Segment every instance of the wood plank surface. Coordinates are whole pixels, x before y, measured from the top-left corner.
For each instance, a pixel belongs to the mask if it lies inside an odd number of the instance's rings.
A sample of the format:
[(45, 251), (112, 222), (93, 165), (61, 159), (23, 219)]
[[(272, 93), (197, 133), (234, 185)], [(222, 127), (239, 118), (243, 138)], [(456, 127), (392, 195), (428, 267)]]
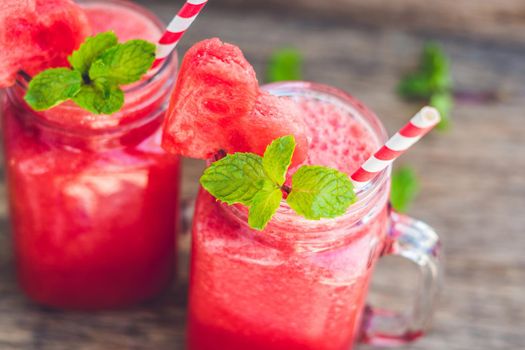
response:
[[(419, 106), (399, 100), (394, 92), (399, 76), (414, 67), (423, 43), (430, 38), (441, 42), (452, 58), (457, 89), (473, 91), (497, 91), (498, 100), (488, 104), (458, 104), (454, 111), (454, 126), (448, 133), (433, 133), (399, 161), (413, 165), (421, 180), (422, 192), (410, 213), (434, 226), (443, 239), (446, 256), (445, 284), (431, 332), (419, 342), (400, 348), (415, 350), (514, 350), (525, 349), (525, 255), (523, 251), (525, 244), (525, 116), (525, 44), (508, 44), (444, 34), (418, 34), (388, 27), (372, 28), (256, 11), (252, 13), (227, 11), (212, 4), (190, 30), (182, 44), (182, 52), (191, 43), (210, 36), (217, 36), (240, 45), (261, 76), (268, 57), (276, 47), (294, 45), (305, 55), (305, 79), (336, 85), (352, 93), (377, 112), (391, 133), (401, 126)], [(128, 310), (92, 313), (62, 312), (40, 308), (24, 298), (15, 284), (7, 228), (8, 218), (2, 177), (0, 214), (0, 349), (57, 350), (184, 349), (184, 336), (189, 234), (182, 235), (178, 281), (168, 293), (154, 302)], [(414, 268), (395, 259), (386, 259), (381, 265), (374, 281), (373, 300), (383, 305), (406, 303), (414, 281)], [(188, 160), (184, 162), (183, 200), (189, 204), (195, 193), (202, 162)], [(153, 5), (149, 5), (166, 20), (173, 11), (173, 5)], [(360, 346), (367, 350), (373, 347)]]
[(494, 1), (472, 0), (436, 0), (432, 1), (410, 0), (397, 0), (393, 1), (375, 0), (331, 0), (327, 1), (311, 0), (290, 0), (286, 1), (274, 0), (218, 0), (217, 3), (239, 9), (244, 9), (249, 6), (258, 9), (269, 9), (290, 14), (300, 14), (312, 17), (321, 17), (345, 23), (363, 24), (376, 27), (389, 28), (394, 27), (408, 29), (415, 31), (443, 31), (453, 35), (490, 39), (500, 41), (525, 43), (525, 2), (521, 0), (502, 0)]

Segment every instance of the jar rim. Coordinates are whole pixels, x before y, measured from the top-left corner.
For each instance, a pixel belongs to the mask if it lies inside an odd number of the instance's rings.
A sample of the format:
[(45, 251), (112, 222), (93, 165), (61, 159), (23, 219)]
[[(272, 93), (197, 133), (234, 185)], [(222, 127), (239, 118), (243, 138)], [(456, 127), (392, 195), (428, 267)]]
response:
[[(78, 134), (87, 135), (94, 135), (120, 133), (140, 126), (149, 123), (151, 118), (156, 116), (146, 116), (115, 125), (92, 128), (75, 125), (67, 125), (54, 120), (38, 116), (38, 112), (29, 109), (31, 115), (34, 115), (32, 119), (45, 128), (53, 129), (62, 133), (74, 135)], [(127, 96), (160, 82), (164, 79), (167, 81), (161, 87), (172, 85), (174, 78), (169, 76), (172, 72), (176, 72), (177, 66), (177, 62), (176, 51), (172, 51), (167, 57), (161, 65), (146, 76), (146, 78), (134, 84), (124, 87), (124, 94)], [(106, 4), (110, 3), (136, 11), (148, 19), (162, 32), (165, 26), (162, 20), (146, 8), (128, 1), (118, 0), (80, 0), (79, 4)], [(11, 99), (16, 98), (12, 95), (20, 94), (24, 94), (31, 79), (31, 76), (24, 72), (19, 72), (15, 85), (7, 90), (7, 94)], [(133, 110), (139, 110), (156, 98), (160, 94), (155, 92), (151, 94), (151, 98), (146, 99), (137, 105), (133, 107)], [(81, 109), (80, 107), (73, 105), (65, 107), (70, 110)], [(12, 91), (16, 89), (20, 90), (17, 93)], [(127, 107), (124, 104), (122, 111)]]
[[(351, 226), (361, 220), (363, 216), (368, 215), (373, 204), (377, 202), (382, 194), (388, 194), (387, 188), (391, 170), (391, 165), (381, 172), (366, 185), (356, 192), (357, 201), (349, 207), (344, 215), (331, 219), (323, 219), (315, 221), (306, 219), (296, 214), (283, 199), (279, 208), (265, 230), (266, 231), (280, 230), (284, 229), (289, 232), (295, 229), (286, 223), (292, 220), (297, 230), (303, 233), (325, 231), (327, 227)], [(377, 138), (379, 147), (387, 141), (388, 135), (383, 125), (375, 113), (355, 97), (340, 89), (328, 85), (305, 81), (292, 81), (267, 84), (261, 87), (266, 91), (281, 96), (309, 96), (324, 97), (324, 100), (340, 104), (346, 108), (351, 108), (357, 112), (360, 118), (366, 122), (367, 126)], [(223, 209), (232, 214), (236, 221), (246, 224), (248, 214), (245, 207), (238, 205), (229, 206), (222, 204)]]
[[(82, 5), (84, 3), (96, 4), (95, 3), (105, 4), (109, 3), (116, 4), (119, 6), (126, 7), (140, 13), (145, 17), (146, 17), (159, 28), (161, 33), (164, 31), (166, 25), (161, 19), (148, 9), (144, 7), (129, 1), (119, 0), (81, 0), (77, 2)], [(139, 90), (144, 87), (155, 81), (167, 69), (173, 60), (173, 51), (159, 67), (153, 70), (153, 74), (146, 79), (125, 88), (123, 93), (130, 93), (134, 91)]]

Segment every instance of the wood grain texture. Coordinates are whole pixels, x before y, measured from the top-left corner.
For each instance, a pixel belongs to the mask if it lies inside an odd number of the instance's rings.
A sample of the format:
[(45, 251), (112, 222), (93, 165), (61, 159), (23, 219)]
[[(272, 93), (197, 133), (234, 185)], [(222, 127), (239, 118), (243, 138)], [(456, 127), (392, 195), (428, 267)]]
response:
[(268, 9), (295, 14), (300, 13), (312, 17), (322, 17), (337, 20), (343, 23), (356, 23), (370, 25), (376, 27), (390, 28), (394, 27), (414, 30), (433, 31), (445, 31), (451, 34), (511, 42), (525, 42), (525, 2), (521, 0), (502, 0), (494, 1), (472, 0), (437, 0), (433, 1), (405, 0), (386, 1), (382, 0), (331, 0), (327, 1), (311, 0), (290, 0), (286, 1), (272, 0), (217, 0), (218, 3), (238, 8), (245, 8), (249, 6), (260, 9)]
[[(446, 253), (445, 285), (431, 332), (419, 342), (400, 348), (415, 350), (491, 350), (495, 349), (516, 350), (525, 348), (525, 299), (522, 294), (525, 287), (525, 214), (525, 156), (525, 45), (496, 44), (477, 39), (459, 38), (454, 35), (418, 35), (387, 27), (374, 29), (256, 12), (249, 14), (223, 11), (211, 3), (209, 8), (195, 24), (182, 42), (182, 52), (191, 43), (210, 36), (217, 36), (240, 45), (262, 78), (266, 59), (276, 47), (294, 45), (305, 54), (305, 79), (336, 85), (352, 93), (377, 112), (391, 133), (401, 126), (420, 107), (400, 100), (393, 92), (400, 75), (414, 67), (422, 45), (429, 38), (442, 43), (452, 58), (456, 85), (459, 89), (474, 91), (497, 90), (500, 100), (487, 105), (459, 104), (454, 111), (454, 126), (447, 134), (433, 133), (398, 161), (413, 165), (421, 180), (422, 192), (410, 213), (434, 226), (443, 239)], [(23, 298), (15, 284), (9, 245), (4, 187), (2, 181), (0, 210), (0, 349), (48, 350), (151, 349), (157, 350), (184, 349), (188, 235), (181, 236), (180, 280), (168, 293), (155, 302), (128, 310), (93, 313), (60, 312), (40, 308)], [(405, 302), (413, 284), (414, 268), (392, 257), (382, 263), (375, 277), (372, 299), (382, 305), (396, 305)], [(183, 196), (188, 203), (195, 194), (202, 163), (189, 160), (184, 163)], [(173, 11), (172, 5), (151, 6), (167, 20)]]

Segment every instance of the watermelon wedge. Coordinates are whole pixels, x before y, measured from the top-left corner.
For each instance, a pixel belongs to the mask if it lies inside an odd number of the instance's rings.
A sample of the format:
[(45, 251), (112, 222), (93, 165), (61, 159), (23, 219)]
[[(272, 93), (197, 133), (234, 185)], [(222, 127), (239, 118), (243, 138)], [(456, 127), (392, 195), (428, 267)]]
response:
[(241, 152), (252, 152), (262, 155), (267, 145), (280, 136), (294, 134), (297, 144), (293, 162), (298, 163), (305, 159), (307, 147), (306, 128), (299, 110), (291, 100), (270, 95), (260, 90), (253, 68), (246, 60), (238, 47), (222, 42), (215, 38), (196, 43), (186, 54), (181, 65), (176, 86), (172, 94), (169, 108), (165, 119), (162, 146), (169, 152), (193, 158), (208, 159), (221, 150), (228, 153)]
[(73, 51), (84, 41), (85, 37), (91, 34), (91, 29), (87, 18), (82, 9), (71, 0), (0, 0), (0, 89), (14, 84), (17, 72), (22, 71), (32, 76), (47, 68), (63, 66), (68, 66), (67, 57)]

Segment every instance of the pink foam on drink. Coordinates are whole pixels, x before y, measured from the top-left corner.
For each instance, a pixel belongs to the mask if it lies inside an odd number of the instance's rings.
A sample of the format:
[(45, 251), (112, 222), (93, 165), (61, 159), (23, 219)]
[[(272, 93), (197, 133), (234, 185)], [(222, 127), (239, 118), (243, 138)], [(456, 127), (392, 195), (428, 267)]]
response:
[(141, 39), (156, 42), (162, 33), (155, 24), (155, 20), (146, 17), (142, 14), (134, 10), (113, 4), (106, 4), (88, 3), (83, 6), (92, 27), (96, 33), (112, 30), (116, 33), (120, 41), (125, 41), (133, 39)]
[(377, 149), (378, 145), (370, 130), (355, 116), (349, 111), (335, 104), (303, 97), (297, 97), (293, 99), (298, 105), (302, 112), (308, 130), (309, 146), (306, 160), (300, 165), (290, 168), (289, 175), (294, 173), (301, 165), (320, 165), (335, 168), (350, 175)]

